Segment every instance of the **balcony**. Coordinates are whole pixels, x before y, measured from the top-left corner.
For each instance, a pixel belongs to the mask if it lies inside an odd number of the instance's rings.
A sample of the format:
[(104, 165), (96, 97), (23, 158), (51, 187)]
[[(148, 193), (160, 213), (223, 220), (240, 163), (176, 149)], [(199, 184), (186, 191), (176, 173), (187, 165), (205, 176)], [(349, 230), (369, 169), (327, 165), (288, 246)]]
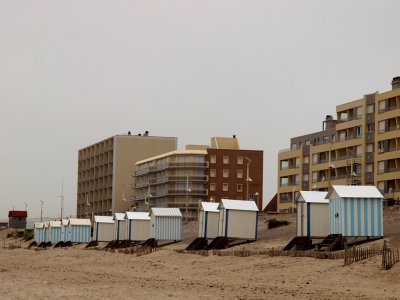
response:
[(194, 163), (187, 162), (189, 163), (169, 163), (155, 166), (151, 166), (147, 168), (141, 169), (143, 170), (138, 170), (134, 172), (133, 176), (140, 176), (148, 173), (161, 171), (163, 170), (176, 168), (181, 169), (206, 169), (208, 166), (208, 162), (201, 163), (197, 163), (193, 162)]

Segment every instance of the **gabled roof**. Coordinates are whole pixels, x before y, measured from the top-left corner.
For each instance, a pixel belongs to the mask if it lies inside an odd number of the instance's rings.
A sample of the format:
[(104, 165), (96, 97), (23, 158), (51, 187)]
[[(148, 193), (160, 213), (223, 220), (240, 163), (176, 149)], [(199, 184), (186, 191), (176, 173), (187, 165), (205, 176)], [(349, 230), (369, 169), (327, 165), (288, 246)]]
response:
[(182, 217), (182, 215), (179, 208), (151, 208), (150, 215), (158, 216), (177, 217)]
[(44, 222), (35, 222), (34, 224), (34, 228), (44, 228)]
[(328, 193), (327, 192), (315, 191), (300, 191), (299, 194), (297, 201), (297, 202), (316, 203), (324, 203), (329, 204), (329, 201), (326, 197)]
[(8, 216), (9, 217), (16, 217), (27, 218), (27, 211), (19, 211), (11, 210), (13, 211), (9, 211)]
[(150, 217), (148, 212), (126, 212), (126, 218), (130, 220), (150, 220)]
[(226, 209), (230, 210), (234, 210), (253, 211), (258, 211), (258, 207), (257, 206), (253, 200), (234, 200), (222, 199), (218, 207), (220, 210), (222, 206)]
[(115, 213), (115, 215), (114, 219), (120, 221), (125, 220), (125, 213)]
[(220, 203), (210, 202), (201, 202), (201, 210), (211, 212), (219, 212), (218, 208), (219, 204)]
[(49, 224), (50, 227), (61, 227), (61, 221), (50, 221)]
[(383, 196), (378, 189), (374, 186), (359, 186), (337, 185), (332, 185), (332, 187), (328, 193), (329, 194), (325, 197), (331, 199), (332, 195), (336, 195), (341, 198), (383, 198)]
[(114, 220), (112, 216), (94, 216), (94, 221), (97, 223), (108, 223), (113, 224), (114, 222)]
[(69, 219), (69, 225), (76, 225), (91, 226), (91, 223), (90, 219)]

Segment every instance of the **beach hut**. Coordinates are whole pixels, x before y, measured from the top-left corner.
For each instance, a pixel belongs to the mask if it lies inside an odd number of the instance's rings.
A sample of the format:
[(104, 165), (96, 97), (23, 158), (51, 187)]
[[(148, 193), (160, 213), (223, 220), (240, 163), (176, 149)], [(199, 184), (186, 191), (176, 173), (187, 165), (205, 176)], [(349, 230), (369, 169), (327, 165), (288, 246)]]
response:
[(125, 240), (127, 239), (126, 232), (126, 224), (125, 213), (115, 213), (114, 222), (114, 239), (117, 240)]
[(182, 215), (179, 208), (152, 208), (150, 212), (150, 237), (159, 240), (178, 241), (182, 240)]
[(328, 192), (310, 191), (300, 191), (297, 200), (296, 205), (297, 211), (296, 222), (296, 226), (297, 236), (318, 237), (326, 237), (329, 233), (329, 201), (326, 197)]
[(69, 220), (67, 219), (63, 219), (61, 222), (61, 241), (66, 242), (67, 242), (69, 237), (68, 234), (68, 230)]
[(68, 228), (68, 236), (67, 240), (72, 242), (73, 243), (89, 243), (91, 239), (91, 224), (90, 219), (69, 219)]
[(37, 244), (39, 244), (45, 241), (45, 234), (44, 223), (42, 222), (35, 222), (34, 225), (34, 242), (35, 240)]
[(382, 202), (383, 196), (375, 186), (351, 186), (333, 185), (327, 196), (329, 200), (330, 234), (342, 234), (343, 236), (362, 237), (383, 237), (383, 219)]
[(49, 242), (50, 240), (50, 236), (49, 232), (50, 230), (49, 226), (49, 222), (44, 222), (44, 242)]
[(200, 237), (212, 239), (218, 236), (219, 216), (219, 211), (218, 209), (219, 203), (209, 202), (201, 202), (198, 220), (199, 220), (199, 232), (198, 236)]
[(134, 241), (144, 241), (150, 238), (150, 217), (148, 212), (126, 212), (126, 218), (127, 226), (126, 230), (127, 234), (127, 239)]
[(49, 222), (48, 233), (48, 242), (49, 240), (52, 244), (56, 244), (61, 241), (62, 241), (62, 222), (60, 221), (51, 221)]
[(114, 238), (114, 220), (112, 216), (94, 216), (93, 240), (98, 241), (112, 241)]
[(255, 202), (251, 200), (234, 200), (222, 199), (218, 207), (220, 211), (219, 220), (219, 236), (223, 236), (227, 238), (233, 238), (251, 240), (256, 240), (257, 238), (258, 208)]

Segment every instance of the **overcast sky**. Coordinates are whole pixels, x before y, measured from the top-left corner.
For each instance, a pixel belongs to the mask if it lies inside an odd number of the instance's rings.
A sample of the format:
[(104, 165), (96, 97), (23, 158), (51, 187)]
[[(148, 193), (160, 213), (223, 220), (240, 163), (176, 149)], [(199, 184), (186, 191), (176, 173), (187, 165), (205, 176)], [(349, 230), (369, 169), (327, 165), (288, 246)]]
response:
[(243, 149), (264, 150), (264, 186), (265, 204), (277, 191), (277, 157), (279, 149), (289, 147), (289, 138), (320, 130), (326, 114), (335, 114), (336, 105), (359, 99), (365, 94), (391, 89), (391, 78), (400, 75), (400, 42), (398, 28), (400, 1), (282, 1), (191, 1), (185, 0), (131, 1), (12, 1), (0, 0), (0, 218), (6, 218), (9, 209), (23, 209), (26, 202), (30, 218), (40, 216), (40, 200), (44, 201), (44, 216), (59, 217), (62, 177), (64, 182), (65, 214), (76, 215), (77, 150), (113, 135), (130, 131), (134, 134), (148, 130), (152, 136), (177, 136), (180, 149), (187, 144), (209, 144), (211, 136), (229, 136), (236, 134)]

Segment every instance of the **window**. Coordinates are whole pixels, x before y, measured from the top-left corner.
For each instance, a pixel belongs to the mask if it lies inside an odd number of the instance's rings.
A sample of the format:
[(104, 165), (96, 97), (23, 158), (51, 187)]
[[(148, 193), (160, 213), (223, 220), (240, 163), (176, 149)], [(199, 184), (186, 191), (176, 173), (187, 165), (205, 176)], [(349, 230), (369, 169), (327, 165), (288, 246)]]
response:
[(309, 174), (305, 173), (307, 174), (303, 174), (303, 181), (309, 181)]
[(362, 149), (361, 145), (357, 145), (356, 148), (356, 156), (358, 157), (362, 155)]
[(384, 101), (380, 101), (379, 104), (379, 112), (384, 112), (386, 108), (386, 100), (382, 100)]
[(228, 169), (224, 169), (223, 172), (223, 177), (225, 178), (229, 177), (229, 170)]
[(297, 169), (300, 165), (300, 158), (298, 157), (296, 158), (295, 159), (295, 166)]
[(211, 155), (210, 158), (210, 163), (216, 163), (216, 156), (215, 155)]
[(242, 192), (243, 188), (242, 184), (237, 184), (237, 192)]
[(373, 164), (372, 163), (370, 164), (366, 164), (366, 171), (372, 173), (373, 171)]
[(306, 140), (305, 143), (306, 146), (309, 146), (310, 144), (310, 140)]
[(210, 191), (215, 191), (216, 189), (216, 184), (214, 183), (210, 183)]
[(243, 170), (237, 170), (237, 178), (243, 178)]
[(285, 160), (281, 161), (281, 170), (287, 170), (288, 168), (288, 160)]
[(378, 153), (382, 153), (385, 152), (385, 145), (384, 141), (379, 141), (378, 144)]
[(216, 169), (210, 169), (210, 177), (216, 177)]
[(374, 104), (370, 104), (368, 105), (367, 106), (367, 113), (374, 113)]
[(291, 150), (296, 150), (297, 148), (297, 144), (295, 143), (294, 142), (291, 146)]
[(367, 132), (374, 132), (374, 124), (367, 124)]
[(308, 164), (309, 162), (309, 156), (305, 156), (304, 159), (304, 163)]
[(228, 183), (223, 183), (223, 190), (224, 192), (228, 191)]
[(242, 156), (238, 156), (237, 159), (237, 164), (238, 164), (242, 165), (243, 163), (243, 157)]
[(366, 148), (366, 152), (368, 153), (372, 153), (373, 152), (374, 144), (367, 144)]
[(294, 185), (299, 185), (299, 175), (297, 174), (295, 175), (294, 176)]
[(318, 164), (318, 154), (313, 154), (313, 164)]
[(223, 164), (229, 164), (229, 156), (223, 156)]
[(378, 174), (381, 174), (385, 172), (385, 161), (379, 161), (378, 164)]
[(312, 175), (312, 182), (317, 182), (318, 180), (318, 172), (313, 172)]
[(357, 119), (361, 119), (362, 117), (362, 107), (357, 107), (356, 110), (356, 117)]
[(379, 131), (377, 132), (381, 133), (384, 133), (386, 129), (386, 128), (385, 124), (386, 125), (385, 119), (384, 121), (379, 121), (378, 125)]
[(362, 126), (358, 126), (354, 127), (356, 128), (356, 138), (360, 138), (362, 135)]

